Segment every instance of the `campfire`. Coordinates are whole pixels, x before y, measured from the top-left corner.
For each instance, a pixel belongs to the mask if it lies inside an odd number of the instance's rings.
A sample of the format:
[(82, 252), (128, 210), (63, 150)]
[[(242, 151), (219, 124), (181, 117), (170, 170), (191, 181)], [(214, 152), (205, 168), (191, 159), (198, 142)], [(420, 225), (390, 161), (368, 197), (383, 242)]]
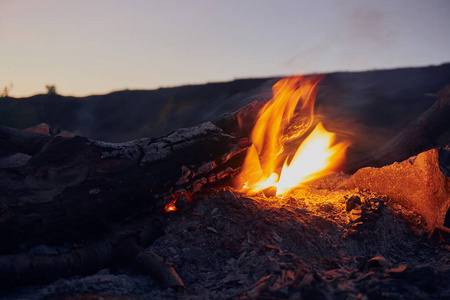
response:
[[(335, 141), (335, 135), (325, 130), (322, 124), (318, 123), (310, 133), (310, 129), (314, 122), (314, 106), (316, 89), (319, 79), (306, 79), (302, 77), (289, 77), (281, 80), (273, 86), (274, 98), (263, 107), (258, 114), (259, 118), (255, 125), (251, 135), (252, 144), (248, 150), (241, 172), (236, 180), (236, 188), (249, 194), (255, 193), (268, 188), (274, 188), (277, 195), (283, 194), (303, 183), (325, 176), (338, 167), (343, 161), (348, 143), (343, 142), (333, 145)], [(302, 139), (308, 132), (308, 136), (303, 141), (291, 158), (285, 152), (285, 144)], [(292, 122), (294, 118), (297, 122)]]
[(160, 138), (147, 138), (121, 143), (109, 143), (72, 135), (52, 136), (45, 124), (27, 131), (0, 126), (0, 186), (0, 281), (3, 297), (84, 299), (100, 297), (215, 299), (220, 298), (253, 299), (318, 299), (441, 298), (449, 296), (450, 262), (449, 230), (450, 184), (450, 150), (447, 145), (450, 105), (450, 87), (441, 90), (435, 103), (382, 147), (370, 153), (352, 150), (356, 139), (349, 138), (350, 127), (342, 135), (323, 115), (317, 115), (316, 100), (323, 76), (294, 76), (281, 79), (273, 85), (273, 98), (267, 101), (254, 102), (214, 123), (208, 122), (189, 128), (182, 128)]

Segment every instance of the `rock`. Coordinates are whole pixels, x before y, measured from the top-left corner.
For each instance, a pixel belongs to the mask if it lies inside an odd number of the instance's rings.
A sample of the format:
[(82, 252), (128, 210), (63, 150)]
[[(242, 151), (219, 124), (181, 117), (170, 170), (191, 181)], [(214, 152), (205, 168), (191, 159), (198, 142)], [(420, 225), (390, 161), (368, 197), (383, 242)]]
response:
[(431, 233), (437, 228), (443, 226), (446, 214), (449, 209), (450, 203), (450, 179), (445, 176), (440, 169), (439, 154), (437, 149), (432, 149), (400, 163), (396, 163), (380, 168), (363, 168), (358, 171), (346, 182), (340, 188), (355, 189), (353, 188), (365, 189), (388, 196), (402, 205), (423, 217), (427, 224), (427, 230)]

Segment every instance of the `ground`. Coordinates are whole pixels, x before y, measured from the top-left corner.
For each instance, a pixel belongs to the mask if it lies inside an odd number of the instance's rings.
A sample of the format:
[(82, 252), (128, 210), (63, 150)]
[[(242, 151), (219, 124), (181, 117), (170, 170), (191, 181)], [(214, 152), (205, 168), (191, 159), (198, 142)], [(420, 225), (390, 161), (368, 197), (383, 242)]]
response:
[(167, 215), (165, 234), (154, 242), (148, 249), (170, 261), (186, 285), (186, 290), (162, 289), (157, 283), (132, 268), (106, 269), (90, 276), (61, 279), (49, 285), (26, 287), (4, 292), (0, 297), (12, 299), (97, 299), (101, 296), (114, 299), (378, 299), (437, 299), (450, 298), (450, 239), (448, 235), (440, 236), (436, 233), (429, 239), (422, 219), (388, 198), (365, 191), (355, 190), (340, 190), (338, 186), (348, 178), (344, 175), (336, 174), (291, 191), (286, 197), (270, 197), (270, 191), (249, 197), (229, 189), (210, 190), (195, 197), (189, 205)]

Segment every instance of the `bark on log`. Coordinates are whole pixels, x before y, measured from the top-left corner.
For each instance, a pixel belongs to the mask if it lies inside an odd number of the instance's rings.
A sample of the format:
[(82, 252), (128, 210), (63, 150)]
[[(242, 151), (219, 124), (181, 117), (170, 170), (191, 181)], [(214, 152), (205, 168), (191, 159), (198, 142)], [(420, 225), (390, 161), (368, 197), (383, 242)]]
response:
[(205, 123), (195, 127), (177, 130), (173, 133), (158, 139), (142, 139), (125, 143), (108, 143), (90, 140), (80, 137), (67, 138), (45, 136), (0, 126), (0, 153), (2, 153), (0, 175), (0, 253), (12, 253), (25, 250), (36, 244), (53, 244), (88, 238), (108, 231), (110, 225), (138, 215), (157, 211), (164, 207), (176, 190), (192, 192), (206, 182), (219, 180), (224, 176), (231, 174), (235, 165), (233, 159), (246, 149), (239, 147), (239, 139), (223, 133), (221, 129), (210, 123)]

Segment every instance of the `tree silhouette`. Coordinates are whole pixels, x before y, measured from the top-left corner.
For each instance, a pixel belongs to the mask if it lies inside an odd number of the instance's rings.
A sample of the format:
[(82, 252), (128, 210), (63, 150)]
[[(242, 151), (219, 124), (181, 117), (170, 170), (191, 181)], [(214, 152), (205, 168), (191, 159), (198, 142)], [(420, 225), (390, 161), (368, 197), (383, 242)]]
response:
[(9, 86), (5, 86), (1, 94), (0, 93), (0, 98), (5, 98), (9, 97), (9, 93), (11, 90), (13, 86), (13, 85), (11, 82)]
[(57, 95), (56, 88), (56, 86), (54, 85), (46, 85), (47, 93), (47, 95), (52, 96), (53, 96)]

